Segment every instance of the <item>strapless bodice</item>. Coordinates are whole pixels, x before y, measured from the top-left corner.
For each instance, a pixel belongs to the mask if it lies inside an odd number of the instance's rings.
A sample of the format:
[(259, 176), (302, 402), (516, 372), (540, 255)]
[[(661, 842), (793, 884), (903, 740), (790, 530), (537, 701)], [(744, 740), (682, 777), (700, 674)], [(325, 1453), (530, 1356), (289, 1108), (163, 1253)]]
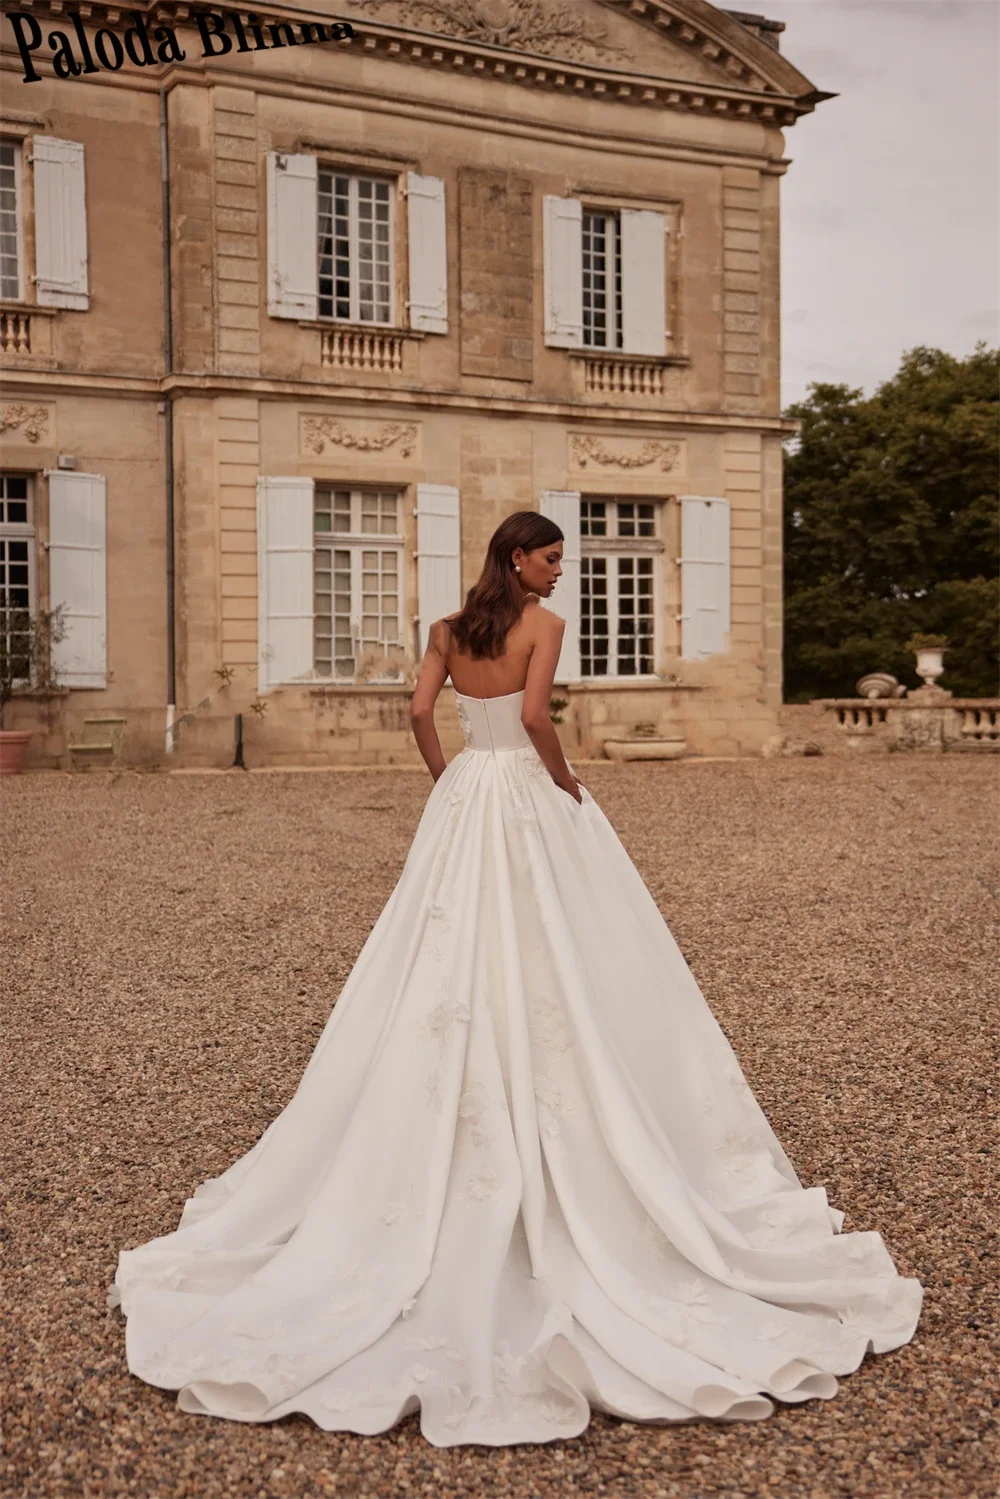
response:
[(467, 749), (490, 752), (512, 751), (532, 746), (521, 720), (524, 689), (518, 692), (485, 699), (467, 696), (456, 691), (457, 713)]

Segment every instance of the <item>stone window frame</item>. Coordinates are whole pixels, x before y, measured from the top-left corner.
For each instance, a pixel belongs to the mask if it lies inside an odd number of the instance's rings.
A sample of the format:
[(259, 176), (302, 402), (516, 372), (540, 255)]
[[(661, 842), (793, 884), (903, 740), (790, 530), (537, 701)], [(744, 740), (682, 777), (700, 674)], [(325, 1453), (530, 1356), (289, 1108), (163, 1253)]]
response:
[[(686, 339), (682, 290), (682, 249), (684, 234), (684, 202), (679, 197), (659, 197), (636, 194), (578, 183), (570, 183), (568, 193), (581, 201), (583, 212), (619, 212), (627, 208), (652, 210), (666, 215), (668, 227), (666, 250), (666, 333), (667, 353), (662, 356), (642, 356), (663, 362), (681, 361), (689, 363)], [(624, 354), (620, 348), (585, 345), (570, 352), (626, 358), (640, 357)]]
[[(388, 216), (388, 292), (389, 306), (387, 318), (366, 320), (359, 317), (338, 315), (335, 311), (327, 313), (318, 310), (318, 321), (326, 325), (336, 324), (382, 330), (396, 328), (398, 320), (398, 293), (399, 271), (397, 246), (398, 204), (400, 186), (398, 177), (347, 169), (317, 158), (317, 197), (321, 194), (323, 177), (345, 177), (349, 184), (384, 184), (387, 190)], [(359, 216), (357, 212), (358, 191), (354, 186), (349, 186), (349, 264), (350, 298), (352, 302), (360, 295), (358, 287), (359, 271)], [(334, 270), (332, 280), (336, 280), (335, 255), (332, 255)], [(319, 241), (316, 248), (317, 260), (321, 259)], [(318, 204), (316, 217), (320, 220)], [(335, 292), (331, 299), (336, 304)]]
[[(6, 566), (10, 566), (5, 544), (12, 540), (27, 542), (28, 586), (28, 609), (32, 614), (40, 607), (39, 603), (37, 502), (38, 498), (35, 474), (21, 470), (3, 469), (0, 473), (0, 498), (7, 502), (7, 483), (12, 479), (26, 481), (27, 520), (23, 522), (8, 521), (5, 513), (0, 514), (0, 543), (4, 544), (0, 558)], [(3, 582), (0, 586), (0, 621), (6, 613), (9, 582), (5, 571)], [(14, 686), (16, 690), (29, 690), (32, 684), (29, 677), (15, 679)]]
[[(669, 496), (585, 491), (580, 496), (581, 530), (580, 544), (581, 560), (598, 557), (613, 561), (620, 557), (651, 557), (652, 565), (650, 670), (646, 672), (617, 673), (618, 609), (617, 567), (608, 569), (609, 640), (608, 663), (617, 669), (603, 673), (584, 673), (583, 604), (586, 569), (581, 564), (580, 599), (580, 630), (581, 680), (590, 683), (651, 683), (657, 679), (656, 659), (661, 643), (661, 625), (664, 583), (662, 558), (665, 552), (664, 532), (668, 515)], [(629, 536), (618, 534), (620, 515), (617, 507), (622, 504), (653, 505), (653, 536)], [(584, 533), (585, 505), (603, 503), (614, 518), (614, 530), (604, 535), (592, 536)]]
[(10, 133), (0, 124), (0, 147), (10, 149), (13, 154), (12, 164), (13, 169), (15, 201), (14, 208), (14, 229), (17, 284), (16, 289), (12, 291), (0, 285), (0, 301), (6, 303), (23, 304), (26, 300), (25, 290), (29, 280), (25, 254), (26, 243), (25, 224), (25, 201), (24, 138)]
[[(321, 549), (329, 552), (333, 575), (333, 553), (339, 549), (350, 553), (351, 621), (351, 638), (354, 649), (355, 669), (351, 676), (336, 675), (336, 634), (331, 597), (331, 674), (320, 674), (316, 670), (316, 643), (314, 634), (313, 649), (313, 680), (319, 685), (361, 686), (357, 670), (357, 659), (361, 642), (354, 637), (354, 618), (361, 615), (361, 553), (367, 549), (393, 550), (397, 559), (397, 640), (394, 647), (402, 655), (405, 650), (405, 573), (406, 551), (404, 528), (407, 486), (403, 484), (321, 479), (314, 481), (313, 502), (314, 510), (313, 557), (314, 601), (317, 554)], [(397, 530), (391, 534), (365, 532), (360, 529), (361, 497), (366, 494), (393, 494), (397, 503)], [(350, 528), (342, 533), (333, 529), (334, 495), (338, 491), (347, 491), (350, 496)], [(319, 493), (330, 493), (331, 524), (330, 532), (316, 530), (315, 518)], [(396, 685), (405, 681), (405, 670), (402, 663), (397, 670), (366, 677), (362, 681), (385, 685)]]
[(348, 176), (380, 178), (391, 182), (390, 207), (390, 236), (392, 277), (391, 288), (393, 321), (389, 323), (359, 323), (347, 319), (325, 316), (303, 321), (301, 325), (313, 328), (390, 332), (416, 339), (424, 337), (420, 331), (411, 329), (404, 314), (409, 295), (409, 243), (407, 215), (402, 209), (406, 193), (406, 179), (409, 172), (421, 173), (423, 169), (420, 161), (399, 155), (372, 151), (355, 151), (315, 137), (298, 137), (292, 144), (292, 152), (316, 156), (317, 172), (331, 172)]

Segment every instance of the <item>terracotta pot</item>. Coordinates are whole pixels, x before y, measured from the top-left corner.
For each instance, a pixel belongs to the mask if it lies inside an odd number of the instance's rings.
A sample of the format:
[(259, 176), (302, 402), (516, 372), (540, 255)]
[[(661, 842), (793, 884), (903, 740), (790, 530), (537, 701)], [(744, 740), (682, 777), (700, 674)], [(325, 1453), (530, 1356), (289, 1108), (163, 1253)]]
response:
[(32, 731), (28, 730), (0, 730), (0, 775), (11, 775), (20, 773), (28, 744), (32, 736)]

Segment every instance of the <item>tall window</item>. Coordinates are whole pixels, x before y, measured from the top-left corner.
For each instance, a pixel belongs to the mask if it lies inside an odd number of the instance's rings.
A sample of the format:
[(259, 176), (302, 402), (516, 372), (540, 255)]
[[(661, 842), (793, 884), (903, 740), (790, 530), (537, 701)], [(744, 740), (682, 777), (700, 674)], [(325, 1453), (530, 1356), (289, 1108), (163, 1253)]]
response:
[(0, 140), (0, 297), (18, 302), (23, 297), (22, 278), (21, 221), (21, 148), (19, 142), (5, 138)]
[(321, 168), (318, 173), (319, 316), (325, 318), (386, 325), (393, 323), (392, 288), (392, 185), (386, 180), (343, 174)]
[[(402, 572), (401, 495), (395, 491), (355, 490), (346, 488), (317, 486), (315, 500), (314, 549), (314, 666), (317, 676), (353, 680), (363, 657), (375, 662), (402, 649), (400, 576)], [(398, 680), (402, 672), (390, 668), (383, 674), (384, 680)]]
[(30, 680), (30, 659), (25, 631), (25, 614), (34, 609), (34, 530), (29, 479), (25, 476), (0, 474), (0, 628), (4, 633), (6, 648), (13, 663), (15, 681)]
[(622, 266), (620, 220), (617, 212), (584, 211), (582, 215), (583, 293), (583, 342), (585, 346), (604, 348), (620, 348), (622, 344)]
[(610, 499), (582, 499), (581, 504), (581, 613), (580, 636), (581, 674), (585, 676), (648, 676), (655, 672), (655, 571), (662, 545), (658, 535), (658, 506), (656, 502)]

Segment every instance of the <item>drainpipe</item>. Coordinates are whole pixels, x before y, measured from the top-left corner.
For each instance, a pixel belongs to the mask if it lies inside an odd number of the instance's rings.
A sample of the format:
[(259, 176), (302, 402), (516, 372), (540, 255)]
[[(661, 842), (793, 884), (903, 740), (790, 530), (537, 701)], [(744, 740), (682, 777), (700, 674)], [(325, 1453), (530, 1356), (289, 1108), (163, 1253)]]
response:
[[(166, 391), (165, 404), (166, 571), (167, 645), (166, 753), (170, 756), (175, 750), (176, 682), (175, 615), (174, 478), (173, 405), (172, 391)], [(171, 238), (167, 90), (161, 87), (159, 94), (161, 165), (161, 206), (163, 274), (164, 362), (165, 378), (173, 373), (173, 352), (170, 243)]]

